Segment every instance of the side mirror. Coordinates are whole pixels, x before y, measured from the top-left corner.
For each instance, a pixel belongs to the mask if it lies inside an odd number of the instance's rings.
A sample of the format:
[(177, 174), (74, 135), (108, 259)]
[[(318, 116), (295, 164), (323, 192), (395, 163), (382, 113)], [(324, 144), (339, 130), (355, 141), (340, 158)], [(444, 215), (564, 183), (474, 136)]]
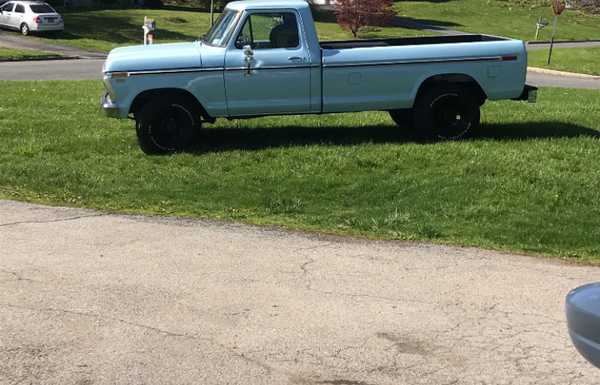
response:
[(593, 283), (577, 288), (571, 291), (566, 298), (566, 311), (568, 330), (573, 343), (581, 355), (596, 367), (600, 368), (600, 283)]
[(246, 69), (245, 76), (251, 76), (252, 74), (252, 62), (254, 59), (254, 52), (251, 46), (246, 44), (243, 48), (243, 52), (245, 57)]
[(243, 50), (243, 52), (246, 58), (246, 61), (251, 60), (254, 56), (254, 52), (251, 46), (252, 45), (244, 45)]

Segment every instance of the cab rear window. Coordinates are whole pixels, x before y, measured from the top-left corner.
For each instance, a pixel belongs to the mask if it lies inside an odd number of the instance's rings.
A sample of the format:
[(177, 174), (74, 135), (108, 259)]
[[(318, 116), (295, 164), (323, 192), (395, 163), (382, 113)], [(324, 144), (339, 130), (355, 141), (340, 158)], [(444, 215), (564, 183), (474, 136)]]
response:
[(30, 9), (31, 9), (33, 13), (39, 14), (48, 13), (55, 13), (54, 9), (53, 9), (49, 6), (45, 4), (34, 4), (30, 5)]

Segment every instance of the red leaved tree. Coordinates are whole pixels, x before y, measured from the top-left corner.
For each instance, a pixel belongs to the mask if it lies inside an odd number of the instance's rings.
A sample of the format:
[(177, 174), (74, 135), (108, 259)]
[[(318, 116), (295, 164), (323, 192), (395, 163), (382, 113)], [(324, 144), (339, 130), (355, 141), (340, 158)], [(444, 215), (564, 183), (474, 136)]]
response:
[(336, 5), (336, 14), (338, 22), (343, 28), (350, 30), (354, 37), (357, 38), (358, 32), (366, 26), (382, 26), (390, 22), (395, 15), (393, 8), (393, 0), (337, 0)]

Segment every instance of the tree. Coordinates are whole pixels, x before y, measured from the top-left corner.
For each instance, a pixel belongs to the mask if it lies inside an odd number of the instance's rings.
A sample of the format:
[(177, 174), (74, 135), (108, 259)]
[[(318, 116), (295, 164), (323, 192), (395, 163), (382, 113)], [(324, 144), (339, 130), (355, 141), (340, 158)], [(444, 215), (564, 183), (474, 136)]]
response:
[(381, 26), (387, 24), (395, 15), (393, 8), (393, 0), (337, 0), (336, 5), (336, 14), (338, 22), (343, 28), (350, 30), (354, 37), (357, 38), (358, 32), (366, 26)]

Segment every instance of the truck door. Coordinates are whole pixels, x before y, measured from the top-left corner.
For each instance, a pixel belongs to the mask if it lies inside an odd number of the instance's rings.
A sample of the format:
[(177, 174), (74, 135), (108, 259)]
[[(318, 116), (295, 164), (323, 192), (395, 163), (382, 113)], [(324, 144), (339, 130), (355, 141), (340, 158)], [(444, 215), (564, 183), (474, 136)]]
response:
[(284, 11), (252, 11), (246, 15), (243, 26), (228, 48), (225, 58), (225, 83), (229, 116), (246, 116), (268, 114), (289, 114), (310, 112), (310, 55), (307, 49), (298, 15), (294, 10)]

